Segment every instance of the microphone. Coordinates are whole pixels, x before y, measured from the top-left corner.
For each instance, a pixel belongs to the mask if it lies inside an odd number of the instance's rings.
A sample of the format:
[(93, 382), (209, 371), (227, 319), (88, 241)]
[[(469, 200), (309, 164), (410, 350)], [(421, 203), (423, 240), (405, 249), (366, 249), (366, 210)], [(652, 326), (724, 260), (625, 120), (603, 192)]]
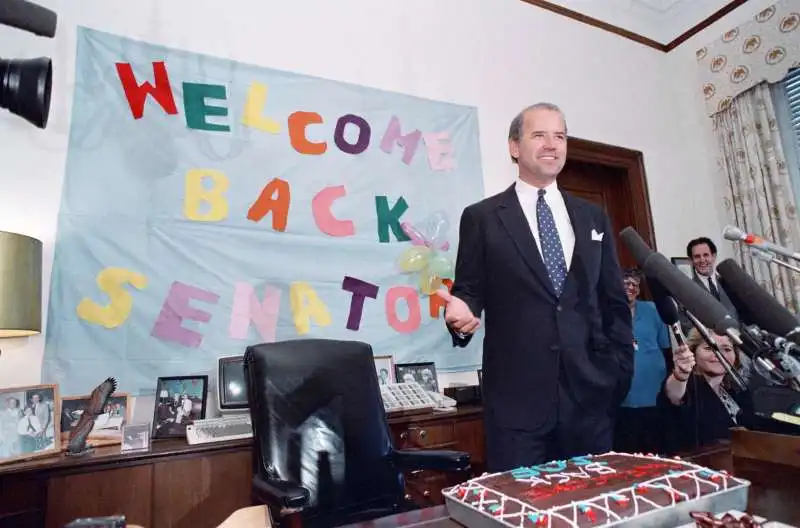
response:
[(738, 331), (738, 324), (712, 294), (690, 279), (665, 257), (649, 248), (644, 241), (632, 227), (626, 227), (620, 234), (620, 238), (627, 247), (647, 277), (657, 281), (681, 304), (688, 310), (692, 312), (702, 324), (713, 329), (718, 335), (727, 335), (738, 344), (742, 343)]
[(794, 315), (765, 290), (732, 259), (725, 259), (716, 266), (723, 288), (741, 301), (746, 306), (753, 323), (762, 329), (800, 344), (800, 323)]
[[(661, 319), (671, 330), (678, 346), (687, 344), (679, 319), (678, 308), (674, 300), (659, 281), (646, 277), (647, 284), (653, 297), (654, 303)], [(727, 359), (723, 355), (716, 341), (707, 328), (689, 311), (684, 308), (682, 310), (701, 335), (704, 340), (712, 350), (730, 378), (740, 391), (746, 390), (746, 384)]]
[(649, 277), (645, 276), (646, 283), (652, 295), (654, 303), (660, 318), (665, 325), (671, 330), (676, 341), (679, 346), (686, 344), (686, 340), (680, 323), (678, 310), (674, 300), (665, 289), (661, 283), (656, 280)]
[(57, 14), (51, 10), (23, 0), (0, 0), (0, 24), (6, 25), (32, 33), (36, 35), (51, 38), (55, 36), (57, 24)]
[(737, 242), (741, 242), (750, 247), (782, 255), (789, 258), (800, 260), (800, 254), (788, 248), (770, 242), (757, 235), (745, 232), (736, 226), (728, 225), (723, 229), (723, 237), (727, 240)]

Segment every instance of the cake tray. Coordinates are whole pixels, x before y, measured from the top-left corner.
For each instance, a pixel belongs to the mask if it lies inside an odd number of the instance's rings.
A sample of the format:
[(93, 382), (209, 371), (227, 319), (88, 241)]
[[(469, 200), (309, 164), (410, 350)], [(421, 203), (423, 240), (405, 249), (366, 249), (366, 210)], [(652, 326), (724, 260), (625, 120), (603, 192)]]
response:
[[(690, 512), (699, 511), (721, 513), (731, 510), (746, 511), (748, 502), (749, 481), (736, 477), (740, 483), (734, 483), (729, 489), (717, 491), (701, 497), (657, 510), (652, 510), (633, 518), (620, 519), (603, 525), (589, 523), (585, 525), (596, 527), (602, 526), (620, 528), (673, 528), (691, 522)], [(511, 526), (517, 528), (521, 525), (498, 519), (488, 513), (478, 510), (450, 495), (458, 486), (442, 489), (450, 518), (468, 528), (494, 528)], [(569, 528), (567, 522), (557, 524)], [(541, 525), (546, 528), (552, 525), (548, 524)]]

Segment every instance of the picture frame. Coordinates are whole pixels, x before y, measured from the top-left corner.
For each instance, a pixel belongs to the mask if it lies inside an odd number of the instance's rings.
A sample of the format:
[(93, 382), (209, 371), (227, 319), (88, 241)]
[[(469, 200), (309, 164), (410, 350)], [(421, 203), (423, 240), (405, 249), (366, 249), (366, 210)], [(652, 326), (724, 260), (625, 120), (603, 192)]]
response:
[(374, 358), (376, 374), (378, 379), (379, 385), (387, 385), (396, 382), (393, 359), (392, 355), (386, 355), (384, 356), (375, 356)]
[(670, 261), (674, 265), (687, 276), (690, 278), (693, 278), (693, 265), (691, 260), (687, 257), (671, 257)]
[(122, 429), (121, 452), (138, 452), (150, 450), (151, 427), (151, 423), (142, 423), (130, 424), (125, 425)]
[(397, 383), (401, 383), (413, 381), (417, 382), (426, 390), (430, 392), (439, 392), (437, 373), (434, 362), (420, 362), (416, 363), (395, 364), (395, 379)]
[(57, 384), (41, 384), (0, 389), (0, 409), (2, 413), (0, 420), (0, 465), (14, 462), (61, 454), (60, 419), (60, 400)]
[(185, 438), (187, 425), (198, 419), (205, 419), (208, 391), (208, 375), (190, 375), (184, 376), (158, 377), (156, 387), (156, 396), (152, 426), (152, 439), (169, 438)]
[[(117, 445), (122, 443), (123, 427), (130, 422), (132, 414), (132, 402), (129, 393), (113, 393), (109, 398), (105, 412), (96, 418), (92, 430), (88, 436), (86, 442), (87, 446), (94, 447), (109, 445)], [(62, 450), (66, 449), (71, 431), (77, 424), (84, 409), (88, 406), (91, 395), (83, 395), (79, 396), (66, 396), (61, 398), (60, 417), (60, 425)]]

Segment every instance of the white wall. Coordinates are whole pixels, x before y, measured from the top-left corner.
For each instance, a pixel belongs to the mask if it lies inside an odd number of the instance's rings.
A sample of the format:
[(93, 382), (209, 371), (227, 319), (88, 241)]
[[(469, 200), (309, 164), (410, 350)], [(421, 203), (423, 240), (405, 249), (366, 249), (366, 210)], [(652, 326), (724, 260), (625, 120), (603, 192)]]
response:
[[(486, 194), (500, 192), (513, 178), (513, 166), (508, 162), (505, 137), (510, 119), (524, 106), (540, 100), (556, 101), (566, 111), (571, 135), (643, 151), (659, 250), (669, 256), (682, 254), (686, 240), (699, 232), (718, 234), (721, 226), (716, 210), (704, 200), (711, 189), (700, 124), (695, 117), (694, 84), (687, 78), (694, 59), (682, 50), (671, 56), (515, 0), (407, 0), (400, 2), (365, 0), (294, 0), (287, 2), (180, 0), (125, 3), (96, 0), (41, 0), (41, 4), (58, 11), (60, 23), (57, 38), (52, 41), (0, 26), (0, 57), (51, 55), (56, 63), (50, 127), (42, 132), (6, 112), (0, 113), (0, 229), (26, 233), (45, 243), (45, 284), (49, 283), (52, 252), (65, 157), (72, 90), (76, 25), (83, 25), (139, 39), (257, 64), (479, 107), (479, 113)], [(28, 339), (0, 341), (0, 386), (39, 383), (44, 338), (39, 336)], [(474, 374), (445, 376), (441, 381), (474, 380)]]

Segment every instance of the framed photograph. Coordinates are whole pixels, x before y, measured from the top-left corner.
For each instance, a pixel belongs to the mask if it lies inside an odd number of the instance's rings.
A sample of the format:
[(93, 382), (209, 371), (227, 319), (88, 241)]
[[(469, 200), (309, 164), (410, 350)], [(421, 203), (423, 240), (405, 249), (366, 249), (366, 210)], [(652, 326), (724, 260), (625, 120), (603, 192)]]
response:
[(151, 423), (139, 423), (137, 424), (125, 424), (122, 429), (121, 452), (131, 452), (146, 451), (150, 449), (150, 443)]
[(176, 437), (185, 437), (187, 425), (198, 419), (204, 419), (206, 414), (206, 407), (208, 388), (208, 375), (203, 375), (192, 376), (160, 377), (157, 382), (152, 434), (152, 439)]
[(693, 276), (693, 266), (690, 258), (684, 257), (672, 257), (670, 262), (674, 265), (690, 278), (694, 277)]
[(426, 390), (432, 392), (439, 392), (438, 387), (438, 382), (436, 370), (434, 362), (422, 362), (418, 363), (399, 364), (395, 365), (395, 378), (397, 383), (417, 382)]
[(60, 404), (58, 386), (48, 384), (20, 387), (16, 387), (0, 389), (0, 464), (60, 454)]
[[(113, 445), (122, 443), (122, 428), (131, 420), (131, 402), (128, 393), (115, 393), (110, 396), (103, 413), (96, 417), (92, 430), (87, 438), (87, 445), (94, 447), (105, 445)], [(67, 445), (71, 431), (75, 427), (89, 403), (90, 395), (63, 397), (61, 401), (60, 425), (61, 431), (61, 442), (64, 449)]]
[(379, 385), (387, 385), (395, 382), (395, 375), (393, 367), (393, 360), (391, 355), (379, 356), (374, 357), (375, 367), (379, 383)]

